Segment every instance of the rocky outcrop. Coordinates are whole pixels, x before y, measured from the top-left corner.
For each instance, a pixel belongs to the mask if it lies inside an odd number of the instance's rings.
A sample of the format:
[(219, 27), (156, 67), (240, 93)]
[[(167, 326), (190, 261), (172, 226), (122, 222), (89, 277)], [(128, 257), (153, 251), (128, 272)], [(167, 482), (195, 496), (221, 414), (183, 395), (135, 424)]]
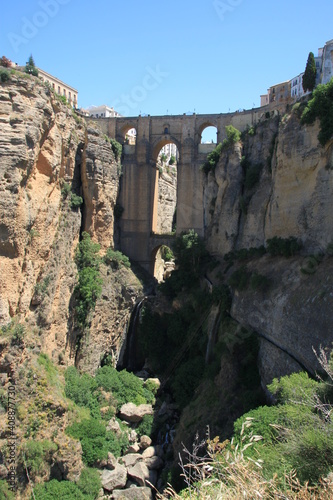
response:
[[(321, 148), (317, 138), (319, 127), (318, 123), (310, 127), (301, 127), (296, 111), (281, 118), (277, 117), (262, 120), (252, 133), (244, 136), (243, 141), (224, 151), (215, 170), (208, 174), (205, 185), (205, 208), (207, 245), (213, 254), (221, 257), (232, 250), (266, 245), (267, 240), (276, 236), (282, 238), (296, 237), (302, 245), (301, 255), (293, 258), (266, 257), (243, 262), (235, 266), (246, 264), (248, 271), (267, 277), (271, 285), (263, 291), (248, 290), (242, 291), (234, 290), (230, 315), (247, 329), (256, 331), (260, 338), (260, 350), (259, 361), (263, 385), (271, 382), (272, 378), (291, 373), (296, 370), (305, 369), (312, 373), (319, 367), (312, 349), (330, 345), (333, 339), (332, 330), (333, 283), (331, 279), (333, 262), (325, 251), (333, 240), (332, 202), (333, 188), (332, 165), (333, 141)], [(311, 254), (321, 255), (314, 264), (314, 268), (307, 272), (308, 260)], [(225, 277), (226, 281), (237, 267), (233, 266)]]
[[(32, 328), (41, 328), (41, 348), (57, 362), (74, 363), (77, 347), (77, 335), (73, 319), (74, 291), (77, 281), (77, 269), (73, 258), (82, 231), (86, 230), (101, 247), (101, 256), (114, 242), (114, 212), (119, 186), (119, 166), (110, 143), (101, 132), (86, 124), (72, 109), (65, 105), (37, 78), (17, 73), (11, 76), (9, 81), (0, 85), (0, 122), (1, 126), (0, 147), (1, 164), (0, 171), (0, 326), (6, 325), (17, 314)], [(105, 354), (117, 358), (133, 305), (143, 294), (141, 284), (131, 271), (117, 272), (102, 266), (101, 272), (104, 280), (102, 295), (91, 319), (89, 342), (82, 342), (78, 361), (84, 369), (94, 372)], [(72, 203), (72, 195), (83, 199), (81, 207)], [(82, 360), (87, 351), (89, 356)]]
[[(296, 113), (291, 113), (280, 120), (276, 117), (264, 121), (258, 125), (254, 135), (247, 136), (243, 144), (239, 143), (222, 153), (221, 158), (214, 172), (210, 172), (206, 180), (204, 193), (206, 236), (209, 249), (212, 253), (223, 255), (233, 249), (263, 245), (269, 238), (294, 236), (301, 239), (308, 252), (323, 251), (333, 239), (333, 223), (331, 215), (333, 141), (321, 148), (317, 138), (319, 127), (318, 123), (310, 127), (302, 127)], [(259, 173), (258, 181), (253, 184), (246, 183), (246, 171), (257, 166)]]

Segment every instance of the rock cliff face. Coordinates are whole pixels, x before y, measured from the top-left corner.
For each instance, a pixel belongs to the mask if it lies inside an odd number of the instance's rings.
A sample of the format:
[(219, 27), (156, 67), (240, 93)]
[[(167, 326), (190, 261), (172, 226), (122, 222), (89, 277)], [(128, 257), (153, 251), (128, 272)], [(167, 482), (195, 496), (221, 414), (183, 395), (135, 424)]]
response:
[[(84, 121), (58, 100), (54, 94), (36, 78), (12, 75), (10, 81), (0, 86), (0, 122), (1, 126), (0, 149), (0, 326), (7, 324), (17, 313), (33, 327), (42, 328), (41, 343), (44, 351), (67, 362), (73, 363), (76, 349), (76, 333), (73, 326), (73, 294), (77, 281), (77, 270), (74, 261), (74, 254), (82, 230), (88, 231), (94, 241), (100, 243), (102, 256), (106, 249), (114, 244), (114, 208), (118, 194), (119, 178), (119, 167), (110, 144), (100, 132), (92, 128), (87, 128)], [(90, 339), (96, 339), (91, 370), (98, 367), (101, 358), (105, 353), (117, 350), (131, 310), (142, 288), (130, 271), (127, 280), (132, 285), (129, 292), (124, 284), (114, 286), (117, 297), (110, 290), (113, 282), (120, 282), (112, 271), (104, 270), (105, 278), (102, 297), (98, 303), (90, 332)], [(115, 318), (104, 306), (111, 298), (117, 313)], [(81, 207), (73, 206), (71, 196), (81, 196), (84, 201)]]
[[(324, 257), (329, 244), (333, 241), (332, 203), (333, 189), (332, 165), (333, 141), (321, 148), (317, 138), (319, 127), (318, 123), (310, 127), (302, 127), (295, 111), (281, 119), (273, 117), (260, 123), (252, 134), (245, 134), (242, 142), (223, 152), (216, 169), (207, 176), (204, 190), (207, 244), (213, 254), (221, 256), (232, 250), (266, 245), (267, 240), (276, 236), (283, 238), (296, 237), (302, 244), (301, 256), (292, 258), (266, 256), (246, 263), (249, 270), (266, 276), (270, 281), (270, 287), (264, 292), (248, 291), (233, 293), (231, 315), (242, 325), (257, 332), (261, 338), (259, 363), (264, 384), (269, 383), (273, 378), (306, 367), (312, 374), (318, 366), (311, 347), (330, 346), (333, 340), (333, 302), (332, 259), (328, 256)], [(322, 255), (314, 273), (304, 273), (310, 254)]]

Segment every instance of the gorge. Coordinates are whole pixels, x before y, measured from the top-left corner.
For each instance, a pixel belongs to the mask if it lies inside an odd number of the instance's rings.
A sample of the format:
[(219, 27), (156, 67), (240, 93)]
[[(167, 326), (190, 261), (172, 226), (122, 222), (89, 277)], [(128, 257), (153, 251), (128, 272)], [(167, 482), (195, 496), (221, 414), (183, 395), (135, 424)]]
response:
[[(156, 406), (156, 422), (165, 435), (178, 419), (168, 451), (176, 460), (184, 442), (189, 447), (197, 432), (203, 437), (209, 424), (211, 436), (219, 435), (222, 441), (233, 434), (233, 422), (245, 412), (265, 402), (272, 380), (304, 370), (313, 378), (321, 367), (314, 351), (331, 350), (333, 338), (333, 229), (332, 206), (333, 184), (333, 139), (319, 143), (320, 120), (308, 125), (300, 120), (308, 99), (284, 109), (265, 109), (250, 114), (249, 122), (238, 116), (239, 124), (226, 117), (218, 133), (222, 145), (213, 163), (203, 164), (208, 155), (195, 155), (195, 134), (202, 132), (201, 126), (214, 124), (205, 118), (190, 138), (186, 125), (201, 117), (174, 118), (184, 140), (178, 142), (169, 117), (168, 130), (161, 129), (162, 138), (149, 143), (150, 118), (138, 118), (137, 156), (121, 153), (119, 136), (110, 122), (82, 118), (37, 78), (13, 71), (8, 81), (0, 84), (0, 306), (1, 444), (0, 481), (9, 475), (6, 464), (7, 420), (5, 401), (10, 380), (14, 379), (17, 389), (17, 498), (30, 498), (31, 492), (21, 451), (29, 457), (27, 441), (52, 442), (43, 456), (43, 464), (30, 475), (34, 485), (52, 479), (76, 481), (84, 467), (81, 441), (65, 432), (74, 421), (87, 418), (87, 409), (76, 405), (64, 395), (67, 370), (75, 366), (81, 378), (78, 387), (111, 367), (132, 368), (121, 354), (133, 310), (139, 303), (136, 353), (147, 380), (159, 376), (165, 393)], [(177, 169), (177, 234), (155, 234), (153, 220), (156, 215), (157, 154), (165, 143), (175, 142), (181, 152)], [(151, 257), (159, 246), (175, 244), (176, 270), (159, 287), (153, 276)], [(101, 407), (111, 419), (113, 404), (109, 389), (98, 385)], [(98, 470), (113, 468), (111, 463), (94, 463)], [(81, 246), (81, 274), (77, 247), (86, 240), (86, 247)], [(89, 412), (96, 417), (96, 407), (90, 402)], [(80, 299), (85, 313), (79, 316)], [(128, 266), (124, 253), (133, 260)]]

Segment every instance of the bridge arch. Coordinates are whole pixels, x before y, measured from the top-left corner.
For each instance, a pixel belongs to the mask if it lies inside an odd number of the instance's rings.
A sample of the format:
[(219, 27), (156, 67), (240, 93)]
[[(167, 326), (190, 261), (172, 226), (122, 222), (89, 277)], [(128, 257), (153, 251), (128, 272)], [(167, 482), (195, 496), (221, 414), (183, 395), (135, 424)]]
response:
[(158, 157), (160, 152), (163, 147), (169, 144), (175, 144), (177, 148), (179, 156), (180, 156), (181, 152), (181, 145), (180, 143), (175, 137), (167, 135), (168, 136), (160, 137), (156, 140), (154, 142), (152, 146), (151, 156), (151, 160), (154, 162), (158, 162)]
[(167, 264), (167, 261), (164, 260), (163, 250), (166, 248), (171, 249), (169, 245), (161, 242), (162, 243), (158, 245), (151, 251), (150, 268), (150, 272), (158, 282), (162, 282), (166, 277), (166, 275), (170, 274), (174, 268), (174, 263)]
[[(162, 235), (171, 233), (175, 230), (176, 224), (176, 212), (178, 192), (178, 185), (179, 143), (175, 138), (165, 136), (164, 138), (159, 138), (153, 146), (151, 164), (155, 170), (154, 183), (154, 191), (152, 213), (152, 233)], [(165, 148), (169, 145), (174, 145), (167, 148)]]

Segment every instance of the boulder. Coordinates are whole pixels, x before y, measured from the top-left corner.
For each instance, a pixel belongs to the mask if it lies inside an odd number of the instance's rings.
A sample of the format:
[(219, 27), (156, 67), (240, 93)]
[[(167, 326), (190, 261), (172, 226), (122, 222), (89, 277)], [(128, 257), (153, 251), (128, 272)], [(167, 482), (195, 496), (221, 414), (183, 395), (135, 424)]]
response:
[(133, 443), (132, 446), (131, 444), (127, 450), (127, 454), (138, 453), (139, 453), (140, 449), (140, 445), (137, 443)]
[(133, 466), (128, 468), (127, 471), (129, 478), (133, 480), (140, 486), (145, 486), (146, 484), (146, 479), (149, 479), (149, 470), (147, 466), (142, 462), (138, 462)]
[(156, 455), (157, 454), (155, 448), (156, 447), (150, 446), (148, 448), (144, 450), (142, 454), (142, 458), (147, 459), (145, 458), (150, 458)]
[(110, 470), (106, 469), (103, 470), (101, 476), (101, 481), (103, 489), (107, 491), (111, 492), (115, 489), (124, 488), (126, 484), (127, 480), (127, 470), (123, 465), (117, 464), (114, 470)]
[(147, 487), (131, 487), (131, 488), (124, 490), (114, 490), (113, 493), (113, 499), (116, 500), (153, 500), (153, 495), (151, 489)]
[(133, 403), (127, 403), (122, 406), (120, 410), (120, 418), (130, 423), (137, 423), (141, 421), (145, 415), (153, 415), (153, 409), (151, 404), (145, 404), (137, 406)]
[(151, 438), (149, 436), (143, 435), (140, 439), (140, 447), (143, 451), (144, 450), (151, 446), (152, 442)]
[(131, 467), (135, 465), (138, 461), (142, 461), (142, 455), (137, 453), (131, 453), (121, 457), (120, 460), (125, 466), (126, 467)]
[(112, 418), (109, 422), (106, 428), (107, 431), (111, 431), (117, 435), (118, 436), (120, 436), (122, 433), (119, 422), (114, 418)]

